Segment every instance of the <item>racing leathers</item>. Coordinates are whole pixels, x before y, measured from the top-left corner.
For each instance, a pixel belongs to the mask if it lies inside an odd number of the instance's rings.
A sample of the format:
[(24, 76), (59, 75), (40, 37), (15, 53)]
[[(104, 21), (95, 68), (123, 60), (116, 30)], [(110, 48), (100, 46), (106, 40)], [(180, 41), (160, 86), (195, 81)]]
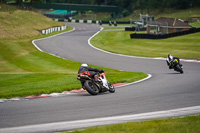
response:
[(180, 59), (171, 55), (169, 56), (168, 57), (169, 62), (167, 62), (167, 63), (169, 67), (169, 69), (172, 69), (172, 67), (170, 63), (168, 63), (176, 59), (178, 60), (178, 64), (182, 67), (182, 64), (180, 63)]
[[(97, 81), (99, 76), (99, 73), (101, 73), (105, 72), (101, 69), (94, 68), (87, 66), (80, 66), (79, 69), (78, 74), (86, 72), (89, 72), (92, 77), (93, 77), (95, 81)], [(84, 88), (84, 84), (85, 83), (81, 82), (83, 88)]]

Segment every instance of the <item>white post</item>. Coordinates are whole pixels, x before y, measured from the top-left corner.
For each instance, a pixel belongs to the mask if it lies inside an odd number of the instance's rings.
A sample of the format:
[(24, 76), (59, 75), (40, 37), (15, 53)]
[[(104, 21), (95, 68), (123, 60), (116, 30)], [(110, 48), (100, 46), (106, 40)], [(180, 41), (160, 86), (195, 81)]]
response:
[(45, 30), (42, 30), (42, 34), (45, 34)]
[(79, 23), (84, 23), (84, 20), (79, 20)]
[(167, 35), (168, 33), (168, 23), (166, 21), (167, 27)]
[(87, 20), (87, 23), (92, 23), (92, 20)]

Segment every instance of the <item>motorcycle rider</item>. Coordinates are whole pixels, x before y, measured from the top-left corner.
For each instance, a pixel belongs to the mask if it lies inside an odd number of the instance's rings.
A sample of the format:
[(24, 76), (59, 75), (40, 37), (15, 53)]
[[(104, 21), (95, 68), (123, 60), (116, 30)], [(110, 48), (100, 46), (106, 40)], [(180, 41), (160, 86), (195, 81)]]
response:
[(168, 54), (168, 59), (167, 63), (169, 67), (169, 69), (172, 69), (171, 63), (170, 62), (176, 59), (177, 59), (180, 66), (182, 67), (182, 64), (180, 63), (180, 59), (176, 57), (172, 56), (172, 54)]
[[(92, 77), (93, 77), (95, 81), (98, 81), (99, 75), (100, 77), (99, 73), (103, 73), (104, 71), (101, 69), (94, 68), (90, 67), (86, 64), (82, 64), (79, 68), (78, 74), (86, 72), (89, 72)], [(83, 89), (85, 89), (84, 84), (85, 83), (81, 82)]]

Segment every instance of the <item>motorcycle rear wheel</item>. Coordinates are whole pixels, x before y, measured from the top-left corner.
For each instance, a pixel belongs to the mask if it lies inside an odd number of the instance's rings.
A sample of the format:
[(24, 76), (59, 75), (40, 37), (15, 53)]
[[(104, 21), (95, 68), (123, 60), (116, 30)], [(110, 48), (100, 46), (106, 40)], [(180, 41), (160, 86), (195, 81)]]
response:
[(176, 66), (176, 70), (177, 70), (181, 73), (183, 73), (183, 69), (178, 65)]
[(85, 87), (88, 93), (90, 93), (92, 95), (97, 95), (99, 93), (99, 89), (98, 88), (91, 80), (87, 80), (84, 84)]

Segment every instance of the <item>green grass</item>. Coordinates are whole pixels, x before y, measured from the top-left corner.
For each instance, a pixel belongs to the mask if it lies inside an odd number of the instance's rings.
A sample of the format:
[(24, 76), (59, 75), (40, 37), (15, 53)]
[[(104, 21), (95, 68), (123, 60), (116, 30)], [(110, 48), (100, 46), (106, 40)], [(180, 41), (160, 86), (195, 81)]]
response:
[(199, 39), (200, 33), (196, 33), (182, 36), (165, 39), (130, 39), (130, 34), (135, 32), (123, 31), (101, 31), (100, 33), (91, 40), (91, 42), (95, 47), (102, 48), (107, 51), (114, 52), (112, 53), (117, 53), (127, 55), (137, 56), (148, 57), (165, 57), (170, 53), (171, 53), (175, 56), (182, 58), (195, 59), (200, 59), (200, 37)]
[(42, 93), (46, 93), (45, 94), (53, 92), (60, 92), (64, 90), (68, 90), (79, 87), (79, 84), (75, 81), (76, 77), (75, 74), (61, 74), (57, 73), (53, 74), (49, 73), (46, 74), (42, 73), (34, 73), (32, 74), (1, 74), (0, 83), (1, 81), (1, 94), (0, 96), (3, 98), (17, 97), (21, 96), (34, 95), (38, 95)]
[(191, 26), (198, 28), (200, 28), (200, 21), (197, 21), (193, 23), (190, 23)]
[(104, 30), (119, 30), (117, 29), (125, 30), (125, 27), (104, 27), (103, 31)]
[(17, 11), (7, 12), (0, 12), (0, 36), (1, 34), (0, 39), (20, 39), (29, 38), (42, 35), (41, 34), (41, 30), (44, 29), (50, 28), (52, 26), (60, 26), (65, 24), (57, 22), (56, 22), (51, 19), (44, 16), (40, 14), (33, 12), (29, 11), (15, 10)]
[[(48, 37), (48, 36), (60, 33), (61, 32), (56, 32), (46, 35), (42, 35), (40, 31), (47, 28), (55, 26), (60, 26), (64, 24), (52, 20), (34, 12), (17, 10), (13, 10), (12, 12), (0, 12), (0, 77), (0, 98), (4, 98), (21, 97), (31, 95), (39, 95), (43, 93), (60, 92), (67, 90), (77, 89), (81, 89), (81, 84), (76, 78), (78, 69), (81, 64), (77, 62), (66, 60), (38, 51), (32, 44), (32, 40), (40, 38)], [(147, 75), (143, 73), (124, 72), (116, 70), (104, 68), (100, 68), (105, 70), (108, 80), (113, 83), (122, 82), (132, 82), (146, 77)], [(72, 27), (67, 27), (66, 31), (72, 30)]]
[(12, 12), (20, 9), (19, 8), (18, 6), (13, 6), (5, 4), (0, 2), (0, 12)]
[(160, 17), (168, 17), (177, 18), (185, 20), (192, 17), (200, 17), (200, 12), (199, 8), (193, 8), (189, 9), (177, 10), (171, 9), (170, 12), (153, 12), (152, 10), (152, 16), (153, 14), (156, 18), (156, 19)]
[(71, 132), (74, 133), (199, 133), (200, 131), (200, 115), (195, 115), (197, 116), (191, 116), (176, 118), (172, 118), (160, 120), (153, 120), (138, 122), (134, 122), (119, 124), (104, 126), (98, 126), (90, 128), (83, 130), (78, 131), (78, 130)]
[(111, 25), (113, 26), (109, 26), (105, 24), (102, 25), (104, 31), (107, 30), (114, 30), (112, 31), (121, 30), (125, 30), (125, 27), (130, 27), (134, 25), (126, 24), (118, 24), (117, 26)]

